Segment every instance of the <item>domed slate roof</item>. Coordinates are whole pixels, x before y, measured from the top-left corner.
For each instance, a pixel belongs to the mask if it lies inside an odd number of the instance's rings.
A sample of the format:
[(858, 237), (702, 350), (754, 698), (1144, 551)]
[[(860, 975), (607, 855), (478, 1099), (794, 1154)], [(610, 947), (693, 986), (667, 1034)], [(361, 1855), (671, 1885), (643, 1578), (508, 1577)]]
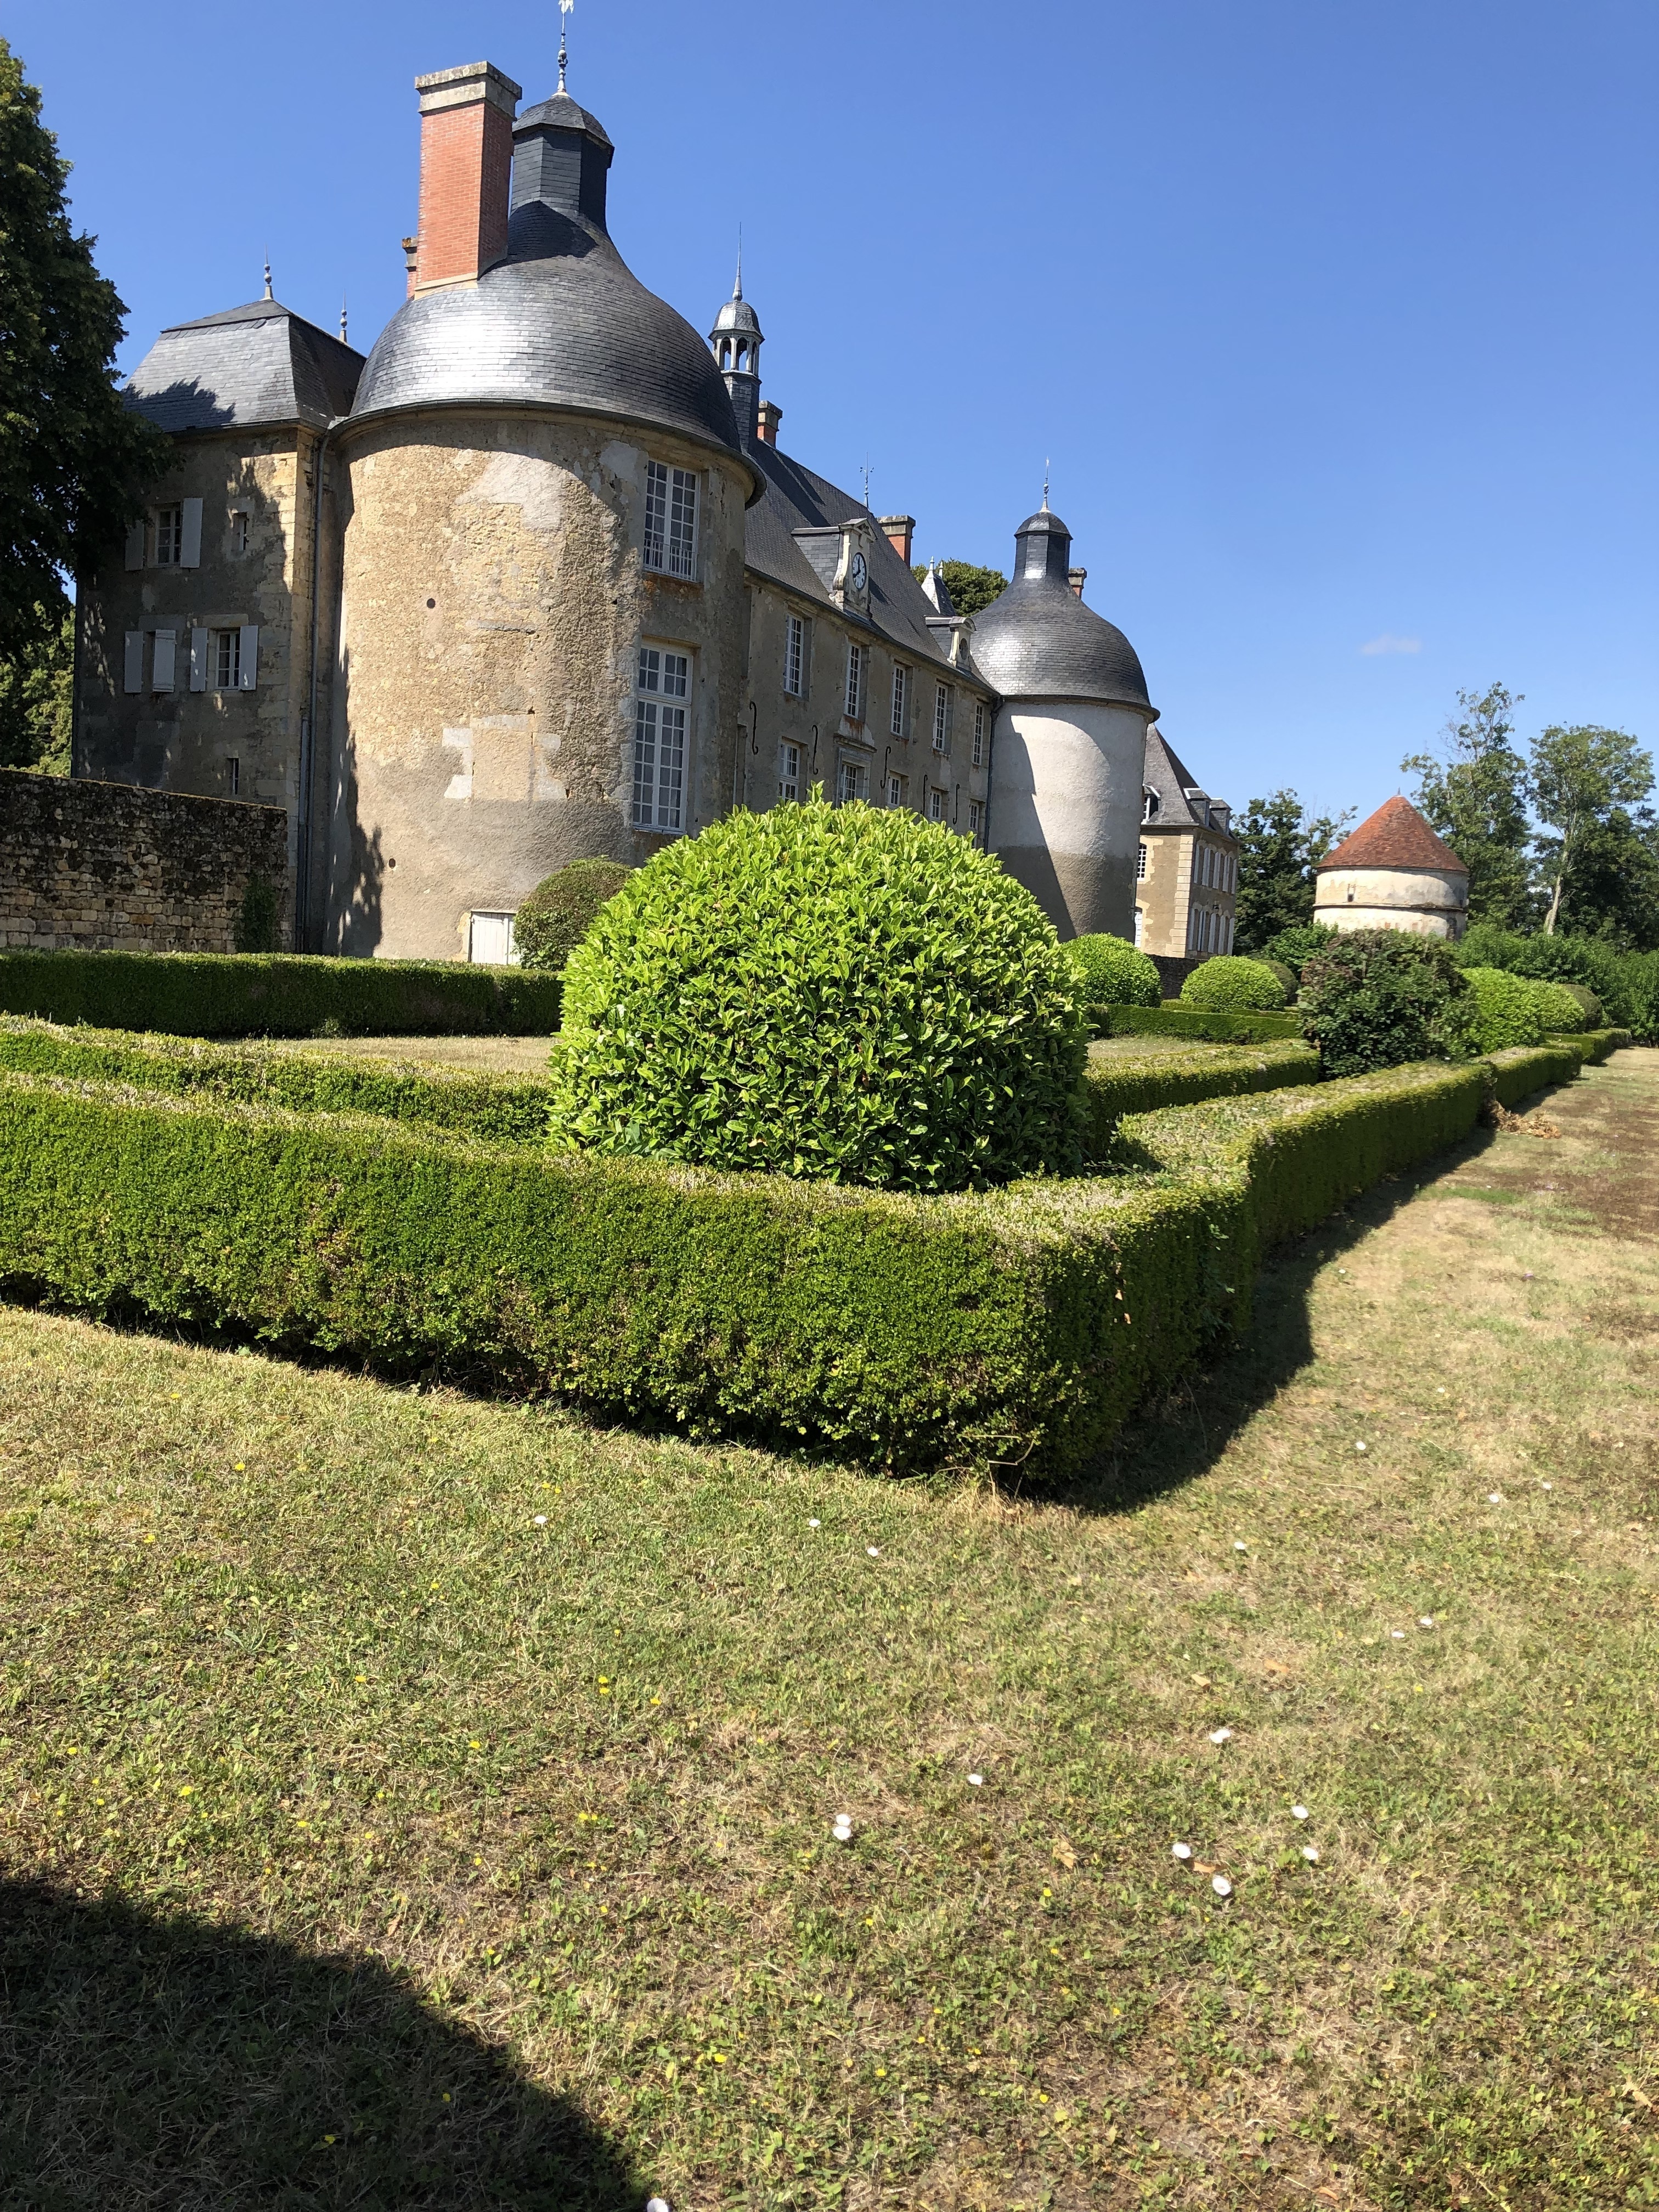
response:
[(1152, 714), (1141, 665), (1122, 632), (1083, 604), (1068, 582), (1072, 538), (1065, 525), (1045, 507), (1018, 530), (1013, 579), (1000, 596), (975, 618), (971, 647), (974, 665), (1008, 700), (1060, 700), (1122, 704)]
[(567, 95), (557, 95), (522, 115), (514, 126), (514, 183), (507, 256), (471, 283), (416, 294), (394, 316), (372, 349), (352, 407), (353, 422), (415, 408), (467, 404), (526, 406), (579, 411), (665, 430), (740, 456), (738, 427), (726, 385), (704, 341), (673, 309), (640, 283), (623, 260), (605, 228), (605, 178), (611, 146), (598, 123)]

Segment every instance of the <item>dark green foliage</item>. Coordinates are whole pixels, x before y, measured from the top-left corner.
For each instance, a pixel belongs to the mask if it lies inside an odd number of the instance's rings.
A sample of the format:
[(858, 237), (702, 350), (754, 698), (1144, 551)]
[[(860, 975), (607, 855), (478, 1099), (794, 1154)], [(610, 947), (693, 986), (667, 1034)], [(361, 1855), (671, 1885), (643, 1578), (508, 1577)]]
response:
[(1260, 948), (1258, 957), (1280, 963), (1291, 970), (1299, 986), (1302, 970), (1307, 960), (1324, 951), (1335, 941), (1340, 933), (1332, 928), (1311, 922), (1281, 930)]
[(600, 907), (618, 890), (632, 871), (627, 865), (603, 858), (575, 860), (542, 880), (521, 903), (514, 918), (514, 942), (520, 962), (526, 969), (561, 974), (570, 954), (586, 933)]
[[(1006, 589), (1007, 578), (997, 569), (948, 559), (939, 563), (939, 571), (957, 614), (971, 617), (981, 611)], [(912, 572), (919, 582), (925, 580), (928, 568), (925, 563), (915, 566)]]
[(1598, 1030), (1603, 1026), (1604, 1016), (1601, 1000), (1594, 991), (1584, 986), (1572, 982), (1562, 982), (1559, 987), (1571, 994), (1584, 1016), (1582, 1027), (1589, 1030)]
[(0, 952), (0, 1012), (183, 1036), (357, 1035), (550, 1035), (559, 1026), (560, 985), (557, 978), (458, 963), (352, 960), (291, 955), (157, 954), (64, 951)]
[(220, 1045), (169, 1036), (54, 1025), (0, 1015), (0, 1068), (162, 1092), (276, 1106), (294, 1111), (366, 1115), (448, 1129), (495, 1142), (541, 1144), (545, 1141), (550, 1092), (545, 1079), (515, 1077), (253, 1045)]
[(1262, 1014), (1245, 1012), (1206, 1012), (1167, 1001), (1158, 1007), (1111, 1006), (1097, 1010), (1097, 1031), (1103, 1036), (1133, 1034), (1169, 1035), (1220, 1043), (1249, 1043), (1258, 1040), (1297, 1038), (1301, 1035), (1300, 1023), (1295, 1013)]
[(171, 443), (121, 402), (112, 369), (124, 331), (125, 308), (93, 264), (92, 239), (72, 229), (64, 194), (68, 167), (40, 120), (40, 100), (7, 42), (0, 39), (0, 667), (14, 670), (14, 684), (27, 687), (29, 670), (58, 635), (68, 608), (64, 577), (88, 571), (115, 541), (137, 506), (137, 489), (167, 465)]
[(1087, 1007), (1103, 1007), (1109, 1005), (1158, 1006), (1162, 1000), (1162, 981), (1155, 963), (1126, 939), (1106, 933), (1088, 933), (1066, 943), (1065, 952), (1077, 980), (1079, 999)]
[(1553, 981), (1535, 980), (1530, 983), (1547, 1038), (1553, 1035), (1577, 1033), (1592, 1026), (1579, 996), (1572, 988)]
[(1467, 1133), (1486, 1093), (1487, 1069), (1413, 1069), (1131, 1118), (1119, 1139), (1146, 1171), (1012, 1186), (986, 1194), (924, 1197), (447, 1138), (382, 1121), (308, 1115), (0, 1073), (0, 1283), (87, 1311), (242, 1332), (276, 1347), (313, 1347), (386, 1368), (552, 1392), (606, 1415), (826, 1443), (901, 1468), (1020, 1463), (1032, 1474), (1058, 1474), (1099, 1451), (1148, 1391), (1166, 1389), (1218, 1332), (1247, 1321), (1253, 1267), (1265, 1243), (1309, 1226), (1380, 1176), (1408, 1167)]
[(1328, 1075), (1344, 1077), (1418, 1060), (1463, 1058), (1474, 1050), (1475, 1001), (1453, 958), (1450, 945), (1440, 939), (1380, 929), (1341, 933), (1327, 951), (1305, 963), (1297, 1005), (1304, 1035), (1318, 1045)]
[(1090, 1154), (1097, 1161), (1109, 1158), (1115, 1128), (1123, 1117), (1212, 1099), (1275, 1090), (1321, 1080), (1322, 1070), (1317, 1051), (1300, 1040), (1274, 1040), (1233, 1048), (1210, 1043), (1195, 1044), (1190, 1052), (1149, 1051), (1143, 1059), (1118, 1054), (1091, 1054), (1086, 1074), (1086, 1095), (1091, 1119)]
[(1605, 940), (1574, 935), (1518, 935), (1482, 924), (1472, 927), (1455, 949), (1460, 965), (1500, 968), (1510, 973), (1575, 982), (1595, 992), (1610, 1024), (1629, 1029), (1638, 1042), (1659, 1042), (1659, 953), (1622, 953)]
[(12, 661), (0, 661), (0, 767), (66, 776), (70, 771), (72, 719), (74, 615), (67, 611), (53, 624), (49, 611), (42, 610), (38, 635)]
[(1443, 732), (1443, 758), (1426, 754), (1412, 755), (1401, 763), (1402, 770), (1418, 775), (1415, 805), (1469, 869), (1469, 907), (1472, 918), (1508, 927), (1524, 926), (1537, 908), (1528, 860), (1530, 839), (1527, 766), (1512, 744), (1514, 708), (1521, 701), (1496, 683), (1484, 695), (1459, 690), (1459, 714), (1449, 720)]
[(1288, 1003), (1294, 999), (1298, 987), (1298, 977), (1295, 970), (1284, 962), (1264, 955), (1259, 957), (1261, 964), (1268, 968), (1279, 981)]
[(565, 970), (564, 1035), (554, 1060), (555, 1123), (560, 1141), (579, 1148), (898, 1188), (952, 1189), (1075, 1167), (1080, 1157), (1079, 1081), (1085, 1045), (1070, 969), (1051, 927), (1030, 894), (965, 839), (906, 812), (814, 799), (760, 814), (738, 813), (658, 853), (603, 909)]
[(1534, 807), (1549, 833), (1538, 840), (1541, 872), (1549, 893), (1542, 931), (1553, 935), (1565, 915), (1574, 927), (1646, 949), (1659, 945), (1659, 830), (1647, 802), (1654, 785), (1652, 757), (1626, 732), (1598, 726), (1546, 728), (1532, 743), (1530, 786)]
[(1265, 950), (1286, 930), (1310, 926), (1314, 911), (1316, 865), (1330, 851), (1352, 817), (1352, 811), (1337, 818), (1310, 817), (1295, 791), (1283, 787), (1266, 799), (1253, 799), (1232, 827), (1240, 844), (1236, 902), (1236, 947), (1242, 953)]
[(1462, 971), (1475, 1002), (1474, 1039), (1476, 1049), (1487, 1054), (1514, 1047), (1537, 1047), (1544, 1042), (1545, 1030), (1536, 988), (1530, 981), (1492, 969), (1473, 967)]
[(250, 878), (245, 890), (234, 934), (235, 950), (238, 954), (270, 954), (278, 951), (279, 899), (273, 887), (260, 878)]
[(1271, 1012), (1283, 1011), (1288, 996), (1283, 983), (1266, 963), (1243, 956), (1220, 955), (1206, 960), (1188, 974), (1182, 986), (1181, 1002), (1200, 1011)]

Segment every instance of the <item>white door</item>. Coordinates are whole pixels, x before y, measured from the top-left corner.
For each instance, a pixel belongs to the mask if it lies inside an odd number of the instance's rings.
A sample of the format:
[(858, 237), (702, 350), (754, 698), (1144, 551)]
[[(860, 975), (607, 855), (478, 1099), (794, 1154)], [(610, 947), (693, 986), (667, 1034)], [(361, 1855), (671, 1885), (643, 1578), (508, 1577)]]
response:
[(507, 912), (474, 912), (470, 918), (469, 960), (475, 964), (516, 964), (518, 959), (514, 938), (514, 914)]

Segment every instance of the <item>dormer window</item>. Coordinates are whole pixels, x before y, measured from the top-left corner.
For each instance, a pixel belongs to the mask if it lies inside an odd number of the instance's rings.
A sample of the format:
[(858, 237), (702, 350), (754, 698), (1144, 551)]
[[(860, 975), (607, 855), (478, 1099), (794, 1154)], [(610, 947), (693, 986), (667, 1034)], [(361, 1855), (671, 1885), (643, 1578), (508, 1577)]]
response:
[(647, 465), (646, 503), (643, 564), (646, 568), (686, 580), (695, 578), (697, 481), (695, 472), (649, 460)]
[(1158, 793), (1149, 787), (1143, 787), (1143, 806), (1142, 821), (1147, 823), (1154, 821), (1159, 814), (1161, 803)]

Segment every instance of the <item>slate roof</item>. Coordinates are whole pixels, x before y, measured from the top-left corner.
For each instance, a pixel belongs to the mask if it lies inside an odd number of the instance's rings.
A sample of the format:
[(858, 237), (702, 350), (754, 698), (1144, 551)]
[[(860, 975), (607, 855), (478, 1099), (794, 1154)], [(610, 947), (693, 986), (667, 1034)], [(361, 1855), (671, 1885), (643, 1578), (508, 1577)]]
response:
[(1014, 574), (1006, 591), (975, 618), (974, 654), (977, 668), (1005, 698), (1121, 703), (1152, 711), (1139, 659), (1124, 634), (1078, 599), (1067, 579), (1072, 539), (1063, 522), (1045, 507), (1017, 531)]
[(278, 426), (302, 422), (319, 429), (350, 409), (364, 364), (364, 356), (273, 300), (262, 300), (162, 331), (125, 387), (128, 402), (159, 428), (170, 433)]
[(1336, 868), (1395, 868), (1412, 870), (1448, 870), (1468, 873), (1466, 865), (1437, 834), (1417, 808), (1398, 793), (1390, 798), (1317, 865), (1317, 872)]
[[(870, 552), (870, 622), (879, 634), (906, 653), (947, 666), (950, 630), (930, 631), (927, 618), (938, 618), (935, 606), (862, 502), (767, 443), (757, 442), (747, 449), (749, 459), (763, 476), (765, 488), (745, 517), (746, 566), (810, 601), (836, 608), (828, 581), (813, 565), (793, 533), (799, 530), (825, 530), (860, 517), (871, 522), (874, 535)], [(975, 667), (957, 672), (971, 676), (979, 672)]]
[(1188, 789), (1203, 790), (1205, 797), (1212, 799), (1175, 752), (1155, 723), (1147, 728), (1144, 761), (1144, 786), (1157, 793), (1159, 804), (1147, 827), (1204, 827), (1202, 812), (1185, 796)]

